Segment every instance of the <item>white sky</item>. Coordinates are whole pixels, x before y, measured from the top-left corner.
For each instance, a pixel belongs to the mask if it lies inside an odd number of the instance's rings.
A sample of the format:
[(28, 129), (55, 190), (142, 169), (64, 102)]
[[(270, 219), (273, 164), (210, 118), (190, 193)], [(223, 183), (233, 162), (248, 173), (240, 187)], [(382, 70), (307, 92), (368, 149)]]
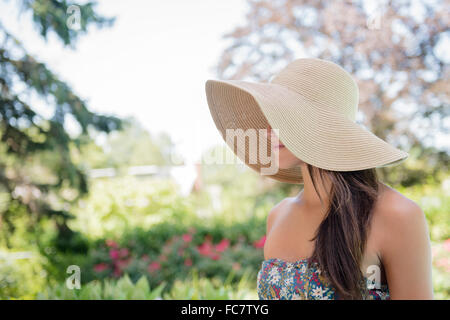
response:
[(27, 14), (18, 19), (18, 11), (13, 1), (0, 1), (0, 19), (4, 26), (21, 40), (26, 48), (69, 84), (80, 97), (88, 100), (89, 110), (105, 113), (113, 113), (119, 116), (135, 115), (153, 135), (164, 130), (171, 135), (180, 154), (184, 156), (188, 163), (199, 162), (202, 150), (215, 144), (224, 144), (209, 113), (204, 86), (207, 79), (216, 78), (214, 68), (227, 44), (222, 35), (233, 30), (237, 26), (244, 23), (246, 8), (245, 0), (212, 1), (208, 0), (181, 0), (159, 1), (137, 0), (99, 0), (98, 11), (107, 16), (116, 16), (116, 22), (111, 28), (94, 29), (80, 38), (75, 50), (65, 48), (52, 36), (47, 43), (41, 39), (31, 22), (31, 16)]
[[(122, 116), (134, 115), (153, 135), (163, 131), (170, 133), (178, 151), (188, 163), (200, 162), (201, 152), (212, 145), (224, 143), (215, 126), (208, 109), (204, 87), (206, 80), (217, 77), (213, 69), (228, 43), (221, 36), (244, 23), (247, 9), (245, 0), (212, 1), (208, 0), (173, 0), (159, 1), (137, 0), (99, 0), (98, 11), (104, 15), (116, 17), (116, 23), (110, 28), (98, 29), (94, 27), (88, 34), (81, 37), (75, 51), (65, 47), (51, 35), (47, 43), (41, 39), (31, 22), (30, 13), (18, 19), (17, 2), (0, 0), (0, 22), (21, 40), (28, 51), (47, 64), (49, 68), (67, 82), (81, 98), (87, 99), (90, 110)], [(448, 138), (439, 134), (435, 143), (448, 146)]]

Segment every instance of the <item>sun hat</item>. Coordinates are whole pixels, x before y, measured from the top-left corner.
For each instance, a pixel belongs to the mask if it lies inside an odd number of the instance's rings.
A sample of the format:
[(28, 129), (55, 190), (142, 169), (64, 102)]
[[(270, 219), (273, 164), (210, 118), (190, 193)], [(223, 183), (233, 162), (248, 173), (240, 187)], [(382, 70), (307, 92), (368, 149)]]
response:
[[(247, 166), (260, 173), (270, 165), (262, 160), (260, 148), (270, 150), (270, 139), (255, 148), (246, 143), (247, 132), (255, 132), (258, 142), (262, 133), (269, 126), (274, 129), (279, 139), (287, 149), (304, 162), (319, 168), (335, 171), (352, 171), (397, 165), (408, 158), (409, 154), (392, 146), (356, 122), (358, 108), (359, 90), (355, 81), (345, 69), (331, 61), (315, 58), (299, 58), (288, 64), (268, 82), (255, 82), (239, 80), (206, 80), (205, 87), (208, 106), (215, 124), (226, 143)], [(285, 169), (279, 168), (275, 173), (267, 176), (278, 181), (295, 184), (302, 184), (301, 166)], [(235, 143), (235, 137), (242, 143)], [(232, 133), (231, 137), (226, 135)]]

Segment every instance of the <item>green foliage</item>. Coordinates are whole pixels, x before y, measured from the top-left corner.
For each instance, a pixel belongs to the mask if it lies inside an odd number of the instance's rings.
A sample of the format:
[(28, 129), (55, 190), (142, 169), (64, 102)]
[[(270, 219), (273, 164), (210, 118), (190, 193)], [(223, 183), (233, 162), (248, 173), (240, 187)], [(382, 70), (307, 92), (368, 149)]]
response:
[(121, 177), (116, 179), (107, 180), (99, 179), (92, 182), (90, 194), (79, 202), (79, 206), (73, 209), (77, 219), (69, 222), (69, 226), (75, 230), (81, 231), (94, 239), (104, 237), (116, 237), (123, 234), (128, 230), (136, 228), (148, 228), (161, 221), (172, 222), (179, 225), (194, 219), (194, 209), (190, 201), (181, 197), (177, 194), (177, 185), (172, 181), (165, 179), (142, 179), (131, 177)]
[(126, 275), (118, 280), (93, 281), (86, 284), (82, 285), (80, 289), (68, 289), (64, 283), (60, 283), (56, 285), (47, 287), (45, 291), (38, 294), (36, 299), (43, 300), (127, 300), (131, 299), (136, 300), (153, 300), (159, 298), (163, 289), (166, 284), (162, 284), (155, 288), (151, 289), (146, 278), (144, 275), (134, 284), (129, 277)]
[[(5, 198), (6, 205), (1, 207), (0, 216), (2, 233), (12, 234), (15, 230), (13, 222), (16, 212), (21, 214), (24, 210), (34, 218), (28, 220), (30, 229), (43, 217), (52, 219), (66, 240), (74, 234), (67, 230), (66, 221), (73, 217), (69, 211), (72, 204), (88, 192), (88, 184), (85, 169), (82, 164), (75, 165), (71, 151), (91, 141), (91, 131), (108, 133), (121, 128), (121, 120), (113, 116), (102, 115), (89, 111), (86, 102), (75, 94), (71, 88), (41, 62), (29, 54), (19, 40), (0, 24), (0, 35), (3, 40), (0, 54), (0, 194), (6, 193), (10, 196)], [(77, 32), (68, 29), (66, 22), (68, 18), (67, 8), (75, 2), (70, 1), (22, 0), (22, 9), (32, 13), (34, 23), (40, 30), (42, 36), (46, 37), (49, 31), (53, 31), (64, 44), (72, 44), (75, 39), (86, 31), (88, 26), (94, 24), (101, 26), (112, 23), (111, 19), (102, 17), (94, 11), (94, 3), (88, 3), (79, 6), (81, 13), (81, 29)], [(45, 116), (36, 111), (39, 102), (44, 103), (48, 110), (53, 111), (52, 116)], [(79, 133), (69, 133), (66, 129), (66, 125), (69, 120), (79, 129)]]
[[(95, 11), (96, 2), (88, 2), (81, 5), (75, 1), (60, 0), (56, 1), (40, 0), (22, 0), (22, 8), (25, 10), (31, 10), (33, 16), (33, 20), (41, 35), (46, 39), (49, 31), (53, 31), (63, 42), (66, 45), (72, 44), (77, 40), (80, 35), (87, 33), (87, 29), (89, 25), (94, 24), (100, 27), (105, 26), (110, 26), (114, 22), (115, 18), (106, 18), (98, 15)], [(80, 11), (80, 30), (74, 30), (67, 28), (66, 24), (68, 15), (68, 8), (73, 5), (76, 5)]]
[(163, 294), (163, 298), (167, 300), (181, 300), (185, 299), (190, 300), (236, 300), (257, 299), (253, 278), (252, 280), (247, 272), (241, 277), (237, 285), (232, 285), (231, 281), (234, 276), (234, 271), (230, 272), (224, 283), (222, 279), (212, 278), (199, 278), (197, 271), (193, 269), (189, 280), (185, 281), (177, 279), (170, 292)]
[(46, 287), (43, 291), (37, 294), (37, 299), (42, 300), (123, 300), (129, 299), (142, 300), (164, 299), (168, 300), (191, 299), (195, 300), (202, 299), (207, 299), (211, 300), (218, 299), (257, 299), (255, 291), (247, 277), (242, 277), (237, 285), (232, 285), (229, 280), (233, 277), (232, 271), (224, 284), (216, 279), (199, 278), (196, 272), (192, 271), (184, 281), (177, 280), (175, 285), (170, 292), (162, 293), (166, 283), (161, 283), (158, 287), (151, 288), (144, 275), (135, 283), (126, 275), (117, 280), (95, 280), (86, 284), (82, 285), (80, 289), (68, 289), (64, 283)]
[(256, 281), (256, 268), (263, 259), (263, 253), (261, 247), (256, 247), (256, 243), (261, 242), (261, 233), (252, 233), (253, 230), (262, 230), (263, 221), (255, 220), (250, 222), (225, 227), (218, 225), (212, 229), (199, 223), (191, 226), (179, 226), (168, 223), (159, 223), (147, 230), (137, 228), (127, 232), (117, 239), (99, 239), (92, 243), (89, 250), (85, 253), (63, 252), (53, 250), (46, 246), (41, 252), (47, 259), (46, 268), (53, 278), (62, 281), (66, 277), (65, 270), (68, 265), (75, 264), (81, 267), (83, 276), (81, 282), (85, 283), (96, 279), (117, 278), (127, 273), (134, 282), (142, 275), (146, 275), (152, 287), (163, 282), (167, 283), (167, 291), (171, 288), (175, 281), (195, 268), (201, 277), (214, 278), (225, 280), (230, 270), (234, 270), (236, 277), (233, 282), (238, 281), (245, 273), (248, 268), (251, 278)]
[[(36, 252), (6, 252), (0, 251), (0, 299), (18, 298), (23, 299), (33, 299), (38, 292), (44, 287), (46, 283), (45, 278), (47, 274), (43, 267), (43, 258)], [(14, 257), (22, 254), (31, 255), (31, 257)]]
[[(83, 271), (83, 281), (88, 282), (97, 279), (117, 278), (127, 273), (133, 282), (145, 274), (151, 286), (156, 286), (163, 282), (167, 283), (164, 294), (177, 286), (177, 281), (184, 281), (184, 275), (195, 269), (200, 277), (210, 279), (215, 278), (223, 282), (231, 269), (235, 272), (236, 277), (231, 282), (235, 284), (248, 268), (250, 280), (256, 282), (256, 273), (263, 258), (262, 248), (255, 248), (255, 244), (265, 233), (266, 214), (273, 203), (274, 195), (262, 196), (254, 196), (259, 200), (250, 205), (248, 215), (228, 214), (220, 208), (217, 212), (208, 216), (197, 214), (204, 212), (199, 209), (211, 207), (207, 200), (199, 206), (196, 197), (203, 197), (196, 193), (185, 199), (176, 195), (176, 190), (158, 180), (142, 180), (129, 179), (98, 180), (94, 185), (95, 195), (76, 211), (77, 215), (73, 228), (91, 237), (85, 239), (90, 243), (88, 252), (82, 254), (64, 253), (57, 251), (46, 254), (52, 268), (48, 270), (58, 281), (62, 281), (66, 275), (61, 271), (71, 264), (78, 264)], [(402, 193), (419, 203), (427, 215), (432, 239), (441, 242), (448, 239), (447, 197), (441, 185), (432, 185), (415, 188), (398, 188)], [(224, 241), (229, 241), (229, 244), (216, 260), (210, 255), (200, 253), (199, 248), (209, 242), (213, 248)], [(435, 266), (437, 295), (447, 296), (445, 281), (448, 277), (443, 267)], [(233, 189), (231, 185), (223, 190), (220, 199), (222, 204), (234, 197), (243, 203), (251, 201), (234, 192), (227, 194), (229, 190)], [(436, 258), (434, 262), (443, 261)], [(122, 223), (128, 221), (127, 226)]]

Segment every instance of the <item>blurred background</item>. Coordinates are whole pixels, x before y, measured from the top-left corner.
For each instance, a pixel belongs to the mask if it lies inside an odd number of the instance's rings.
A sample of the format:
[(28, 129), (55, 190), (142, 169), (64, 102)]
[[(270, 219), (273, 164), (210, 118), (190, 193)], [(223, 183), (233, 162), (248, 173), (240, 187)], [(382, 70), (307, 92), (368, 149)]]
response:
[[(232, 0), (224, 1), (190, 0), (144, 1), (0, 0), (0, 299), (257, 299), (256, 277), (262, 261), (267, 212), (281, 199), (299, 193), (301, 186), (285, 184), (260, 175), (243, 165), (226, 146), (214, 125), (207, 105), (204, 87), (206, 79), (237, 79), (265, 82), (292, 60), (304, 57), (315, 57), (332, 60), (353, 74), (360, 88), (358, 123), (393, 145), (408, 152), (411, 156), (400, 166), (377, 169), (380, 179), (420, 205), (427, 217), (433, 252), (433, 280), (436, 299), (450, 299), (450, 185), (449, 164), (450, 144), (449, 69), (450, 29), (449, 2), (444, 0), (351, 1), (275, 0)], [(222, 164), (209, 161), (222, 152), (232, 154), (235, 164)], [(78, 279), (82, 289), (69, 289)], [(73, 265), (79, 270), (78, 277), (72, 278)]]

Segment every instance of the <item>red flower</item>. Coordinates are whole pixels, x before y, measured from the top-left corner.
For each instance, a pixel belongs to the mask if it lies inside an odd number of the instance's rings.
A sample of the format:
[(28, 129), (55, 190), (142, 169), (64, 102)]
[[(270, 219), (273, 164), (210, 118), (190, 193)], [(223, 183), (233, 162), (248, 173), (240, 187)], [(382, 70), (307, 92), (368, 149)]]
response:
[(182, 238), (184, 242), (188, 242), (192, 241), (192, 237), (193, 238), (191, 234), (187, 233), (185, 234), (184, 235), (183, 233)]
[(188, 259), (185, 259), (184, 264), (186, 266), (192, 266), (192, 260), (190, 258), (186, 258)]
[(229, 246), (230, 242), (230, 240), (228, 239), (223, 239), (222, 241), (215, 246), (216, 251), (221, 252), (225, 251)]
[(148, 270), (149, 272), (153, 272), (160, 269), (161, 267), (160, 263), (156, 261), (149, 263)]
[(101, 272), (107, 269), (108, 269), (108, 265), (105, 263), (99, 263), (94, 266), (94, 271), (97, 272)]
[(253, 243), (253, 246), (256, 248), (263, 248), (266, 240), (266, 235), (263, 236), (258, 240)]
[(117, 248), (118, 245), (117, 244), (115, 241), (108, 239), (105, 241), (107, 246), (113, 248)]
[(119, 250), (115, 249), (110, 249), (109, 254), (111, 259), (115, 260), (119, 258), (120, 253)]
[(209, 242), (205, 242), (196, 248), (201, 255), (208, 256), (212, 253), (212, 248), (213, 248), (211, 243)]

